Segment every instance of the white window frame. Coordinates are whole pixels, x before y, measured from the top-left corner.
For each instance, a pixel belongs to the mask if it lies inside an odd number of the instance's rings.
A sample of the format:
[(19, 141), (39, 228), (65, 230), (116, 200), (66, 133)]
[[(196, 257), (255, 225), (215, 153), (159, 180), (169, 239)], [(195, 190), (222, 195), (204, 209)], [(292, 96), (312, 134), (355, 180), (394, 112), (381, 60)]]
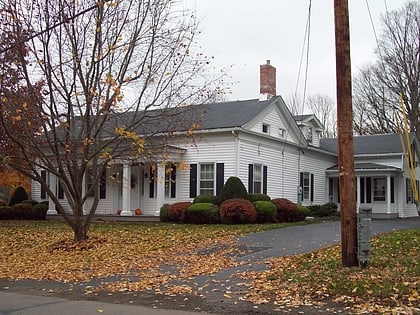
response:
[[(311, 197), (311, 173), (309, 172), (302, 172), (302, 201), (310, 201)], [(307, 185), (305, 185), (305, 180), (307, 180)]]
[(253, 183), (253, 193), (262, 193), (263, 177), (263, 165), (261, 164), (253, 164), (253, 179), (252, 177)]
[[(215, 163), (201, 163), (199, 164), (198, 177), (198, 189), (199, 195), (215, 195), (216, 183), (216, 170)], [(212, 187), (202, 187), (202, 183), (212, 183)], [(203, 180), (203, 175), (207, 173), (209, 174), (213, 173), (212, 174), (212, 178), (204, 178)], [(203, 167), (209, 167), (211, 166), (212, 168), (212, 172), (208, 172), (206, 171), (208, 170), (203, 170)], [(203, 171), (207, 172), (203, 174)]]

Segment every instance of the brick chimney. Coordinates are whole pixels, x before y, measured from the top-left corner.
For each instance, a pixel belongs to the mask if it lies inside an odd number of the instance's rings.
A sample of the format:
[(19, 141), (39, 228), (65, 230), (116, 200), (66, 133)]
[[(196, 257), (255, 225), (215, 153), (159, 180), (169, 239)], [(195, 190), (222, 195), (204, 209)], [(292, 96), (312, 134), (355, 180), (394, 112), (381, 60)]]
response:
[(276, 95), (276, 68), (271, 65), (270, 64), (270, 60), (267, 60), (266, 64), (262, 65), (260, 65), (260, 100), (267, 100)]

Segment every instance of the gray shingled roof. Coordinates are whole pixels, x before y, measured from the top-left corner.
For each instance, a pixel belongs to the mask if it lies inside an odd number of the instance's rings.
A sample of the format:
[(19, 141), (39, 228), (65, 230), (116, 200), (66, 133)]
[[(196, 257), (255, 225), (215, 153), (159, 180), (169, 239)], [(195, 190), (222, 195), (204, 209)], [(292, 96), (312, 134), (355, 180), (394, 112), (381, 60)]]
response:
[[(189, 129), (192, 123), (196, 123), (199, 126), (195, 129), (201, 130), (205, 130), (229, 128), (242, 127), (252, 120), (274, 102), (276, 101), (277, 97), (264, 101), (260, 101), (257, 99), (216, 103), (199, 105), (195, 105), (164, 109), (152, 110), (146, 112), (146, 117), (140, 121), (139, 125), (136, 129), (138, 134), (152, 134), (162, 132), (185, 131)], [(130, 121), (133, 117), (133, 112), (128, 112), (119, 114), (110, 119), (110, 125), (114, 126), (118, 124), (127, 126), (131, 125)], [(139, 112), (138, 117), (145, 113)]]
[[(401, 153), (402, 153), (402, 147), (399, 134), (383, 134), (379, 135), (357, 136), (353, 137), (354, 147), (354, 155), (373, 154)], [(337, 138), (333, 139), (321, 139), (320, 144), (320, 148), (326, 151), (333, 153), (338, 154)]]

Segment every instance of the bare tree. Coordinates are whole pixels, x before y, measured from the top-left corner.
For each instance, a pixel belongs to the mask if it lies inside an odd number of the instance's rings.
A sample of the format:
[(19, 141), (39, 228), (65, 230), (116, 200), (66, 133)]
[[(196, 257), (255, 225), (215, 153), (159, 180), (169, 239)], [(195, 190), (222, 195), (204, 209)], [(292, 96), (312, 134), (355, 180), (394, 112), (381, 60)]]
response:
[[(99, 200), (98, 188), (103, 172), (115, 158), (127, 156), (151, 155), (147, 148), (157, 147), (151, 142), (155, 133), (168, 134), (178, 128), (173, 124), (182, 123), (187, 130), (193, 130), (195, 122), (177, 120), (181, 113), (188, 108), (185, 104), (202, 104), (220, 90), (217, 78), (210, 79), (203, 74), (209, 73), (209, 58), (200, 52), (194, 54), (197, 23), (193, 13), (185, 10), (173, 1), (160, 0), (140, 1), (120, 0), (88, 1), (0, 0), (2, 18), (8, 21), (1, 26), (16, 35), (8, 48), (19, 47), (24, 43), (28, 50), (28, 55), (22, 49), (18, 50), (17, 66), (23, 78), (22, 82), (32, 94), (31, 104), (42, 121), (35, 134), (22, 120), (16, 120), (16, 113), (25, 112), (26, 104), (16, 103), (13, 111), (1, 112), (0, 119), (9, 141), (13, 141), (20, 149), (20, 153), (7, 156), (7, 164), (42, 184), (55, 204), (56, 208), (73, 230), (75, 241), (86, 240), (91, 221), (95, 213)], [(55, 187), (49, 187), (41, 170), (56, 175), (72, 210), (71, 216), (67, 213), (56, 196)], [(42, 99), (36, 92), (35, 82), (41, 79), (45, 82)], [(16, 123), (22, 123), (22, 131), (19, 135), (14, 132)], [(92, 184), (87, 189), (83, 189), (84, 181), (88, 177)], [(92, 204), (86, 202), (90, 196), (94, 196)], [(165, 139), (160, 137), (160, 146), (164, 145)]]
[(396, 130), (393, 114), (394, 110), (401, 114), (401, 106), (399, 100), (401, 94), (406, 106), (406, 112), (410, 126), (410, 131), (414, 131), (420, 136), (419, 104), (420, 98), (420, 4), (414, 0), (406, 4), (401, 10), (389, 12), (382, 17), (383, 32), (378, 40), (378, 47), (376, 52), (377, 62), (362, 69), (355, 80), (354, 87), (354, 123), (357, 133), (366, 134), (392, 132)]
[(322, 138), (331, 138), (337, 136), (337, 131), (336, 120), (337, 122), (336, 107), (334, 101), (330, 96), (326, 95), (317, 94), (309, 96), (308, 100), (308, 104), (311, 110), (324, 126), (324, 130), (322, 134)]

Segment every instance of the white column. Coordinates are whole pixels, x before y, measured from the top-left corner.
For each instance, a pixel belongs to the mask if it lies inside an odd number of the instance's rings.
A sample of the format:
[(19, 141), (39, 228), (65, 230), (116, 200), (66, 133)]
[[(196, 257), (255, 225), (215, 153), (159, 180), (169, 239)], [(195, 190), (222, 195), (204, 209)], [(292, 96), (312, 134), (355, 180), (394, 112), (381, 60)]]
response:
[[(57, 192), (57, 178), (55, 174), (49, 173), (49, 186), (50, 190)], [(55, 205), (52, 199), (48, 196), (48, 209), (47, 214), (50, 215), (54, 215), (58, 214), (57, 210), (55, 209)]]
[(356, 183), (357, 194), (356, 201), (356, 213), (359, 213), (359, 211), (361, 200), (361, 189), (360, 176), (357, 176), (356, 179), (357, 182)]
[(158, 164), (157, 168), (157, 172), (156, 193), (156, 200), (157, 210), (156, 215), (159, 215), (159, 210), (164, 203), (165, 197), (165, 165), (163, 164)]
[(390, 175), (387, 175), (387, 190), (386, 188), (387, 196), (386, 198), (387, 202), (387, 214), (391, 214), (391, 179)]
[(131, 178), (131, 167), (132, 166), (127, 163), (123, 163), (123, 179), (121, 184), (122, 186), (122, 210), (121, 215), (124, 216), (130, 216), (132, 215), (131, 206), (131, 184), (130, 186)]

